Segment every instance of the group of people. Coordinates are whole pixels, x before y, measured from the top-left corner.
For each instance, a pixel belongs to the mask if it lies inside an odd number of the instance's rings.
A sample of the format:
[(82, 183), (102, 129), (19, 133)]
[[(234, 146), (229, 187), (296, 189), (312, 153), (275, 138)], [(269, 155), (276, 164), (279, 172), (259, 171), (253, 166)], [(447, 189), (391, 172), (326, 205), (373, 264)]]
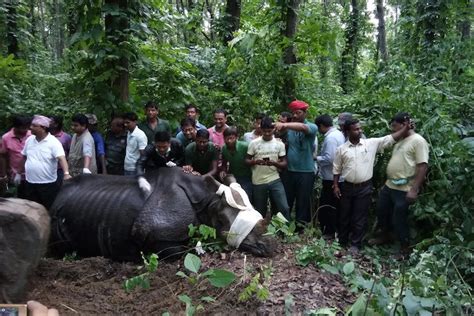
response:
[[(349, 113), (343, 113), (338, 117), (339, 129), (333, 125), (333, 118), (328, 115), (318, 116), (313, 123), (307, 119), (309, 104), (297, 99), (288, 105), (289, 111), (281, 113), (276, 121), (264, 114), (257, 114), (254, 119), (254, 129), (241, 136), (238, 127), (227, 125), (227, 111), (217, 108), (213, 113), (214, 126), (207, 128), (198, 121), (199, 111), (195, 105), (187, 105), (179, 127), (173, 132), (169, 122), (159, 117), (159, 109), (156, 103), (150, 101), (145, 106), (146, 121), (139, 123), (137, 113), (130, 112), (112, 118), (108, 132), (104, 137), (99, 133), (97, 117), (93, 114), (75, 114), (71, 120), (72, 137), (64, 131), (62, 117), (36, 115), (31, 119), (20, 116), (14, 118), (12, 129), (3, 135), (0, 150), (0, 179), (3, 188), (9, 184), (17, 187), (17, 196), (39, 202), (49, 209), (63, 181), (80, 174), (109, 174), (129, 176), (138, 176), (155, 169), (177, 167), (196, 175), (209, 175), (221, 179), (231, 173), (246, 192), (256, 209), (264, 215), (268, 212), (280, 212), (289, 220), (293, 208), (296, 222), (312, 223), (312, 201), (315, 179), (318, 173), (322, 179), (322, 189), (319, 199), (318, 218), (323, 235), (329, 239), (339, 238), (340, 243), (348, 246), (351, 252), (358, 252), (366, 233), (368, 213), (373, 189), (371, 182), (376, 153), (393, 145), (393, 154), (387, 168), (387, 182), (380, 192), (377, 209), (378, 223), (381, 235), (370, 242), (377, 244), (391, 241), (388, 234), (393, 226), (404, 249), (408, 246), (409, 235), (407, 221), (409, 204), (415, 201), (426, 174), (428, 159), (428, 144), (415, 130), (407, 113), (399, 113), (391, 120), (393, 134), (378, 138), (364, 138), (360, 122)], [(317, 131), (325, 137), (318, 151)]]

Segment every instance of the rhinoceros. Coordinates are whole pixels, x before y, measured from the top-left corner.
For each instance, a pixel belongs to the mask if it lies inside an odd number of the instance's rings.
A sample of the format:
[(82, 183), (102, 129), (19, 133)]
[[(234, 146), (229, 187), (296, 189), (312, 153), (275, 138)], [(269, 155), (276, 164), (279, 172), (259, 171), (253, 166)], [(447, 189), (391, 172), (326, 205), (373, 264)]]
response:
[(266, 229), (266, 222), (258, 212), (254, 210), (243, 190), (231, 180), (226, 182), (229, 186), (219, 183), (211, 177), (205, 177), (184, 173), (181, 168), (161, 168), (138, 179), (131, 177), (96, 175), (81, 175), (65, 182), (50, 210), (52, 217), (50, 247), (57, 252), (75, 251), (82, 256), (102, 256), (121, 261), (135, 261), (140, 259), (140, 252), (157, 252), (162, 259), (182, 253), (187, 249), (188, 231), (188, 224), (204, 224), (216, 228), (219, 235), (226, 237), (229, 244), (258, 256), (272, 256), (275, 244), (274, 239), (264, 234)]

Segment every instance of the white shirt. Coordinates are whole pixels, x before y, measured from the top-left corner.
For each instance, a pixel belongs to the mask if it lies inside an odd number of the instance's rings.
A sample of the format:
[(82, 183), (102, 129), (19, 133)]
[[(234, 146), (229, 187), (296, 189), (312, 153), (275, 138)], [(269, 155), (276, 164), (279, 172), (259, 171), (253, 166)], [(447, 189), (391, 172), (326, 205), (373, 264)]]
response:
[(26, 180), (30, 183), (42, 184), (45, 183), (54, 183), (57, 179), (57, 173), (58, 157), (65, 156), (65, 153), (61, 143), (57, 138), (48, 133), (46, 137), (38, 143), (36, 136), (32, 135), (26, 140), (24, 149), (22, 151), (22, 155), (26, 156), (25, 171)]
[(391, 135), (379, 138), (360, 139), (359, 143), (355, 145), (348, 141), (339, 147), (337, 148), (335, 158), (333, 164), (333, 175), (342, 175), (342, 176), (346, 182), (355, 183), (361, 183), (370, 180), (373, 175), (373, 170), (376, 153), (381, 151), (385, 148), (392, 145), (396, 142)]
[(255, 130), (251, 131), (253, 132), (248, 132), (244, 134), (243, 139), (245, 141), (249, 143), (253, 140), (259, 137), (261, 137), (261, 135), (257, 135), (255, 134)]
[(127, 134), (127, 138), (126, 155), (124, 161), (124, 169), (127, 171), (135, 171), (137, 162), (140, 157), (140, 150), (144, 150), (148, 143), (148, 140), (146, 135), (142, 130), (137, 127), (131, 133), (130, 130)]

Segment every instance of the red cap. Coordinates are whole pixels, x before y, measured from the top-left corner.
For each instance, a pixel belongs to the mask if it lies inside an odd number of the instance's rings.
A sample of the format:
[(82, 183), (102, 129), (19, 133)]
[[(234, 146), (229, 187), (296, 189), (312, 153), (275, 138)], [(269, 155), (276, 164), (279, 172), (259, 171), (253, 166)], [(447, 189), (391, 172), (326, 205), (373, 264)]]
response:
[(309, 106), (306, 102), (298, 100), (294, 100), (296, 101), (292, 101), (288, 106), (291, 111), (302, 110), (306, 111), (307, 110)]

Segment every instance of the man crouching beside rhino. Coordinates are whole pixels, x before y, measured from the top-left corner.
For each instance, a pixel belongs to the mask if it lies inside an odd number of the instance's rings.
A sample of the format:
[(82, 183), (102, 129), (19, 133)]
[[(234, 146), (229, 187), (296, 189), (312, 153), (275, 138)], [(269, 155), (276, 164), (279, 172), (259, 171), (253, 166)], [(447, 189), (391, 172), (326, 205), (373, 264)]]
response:
[(141, 251), (158, 253), (161, 258), (179, 255), (187, 251), (186, 242), (188, 238), (188, 225), (206, 224), (215, 228), (219, 235), (225, 237), (228, 244), (234, 247), (258, 256), (272, 256), (275, 246), (274, 238), (265, 235), (267, 223), (251, 204), (244, 190), (230, 176), (223, 185), (210, 176), (201, 177), (186, 173), (180, 168), (164, 168), (145, 173), (138, 181), (134, 177), (82, 175), (65, 182), (50, 211), (52, 215), (52, 227), (51, 244), (53, 250), (62, 252), (75, 251), (82, 256), (104, 256), (116, 260), (132, 261), (139, 260)]

